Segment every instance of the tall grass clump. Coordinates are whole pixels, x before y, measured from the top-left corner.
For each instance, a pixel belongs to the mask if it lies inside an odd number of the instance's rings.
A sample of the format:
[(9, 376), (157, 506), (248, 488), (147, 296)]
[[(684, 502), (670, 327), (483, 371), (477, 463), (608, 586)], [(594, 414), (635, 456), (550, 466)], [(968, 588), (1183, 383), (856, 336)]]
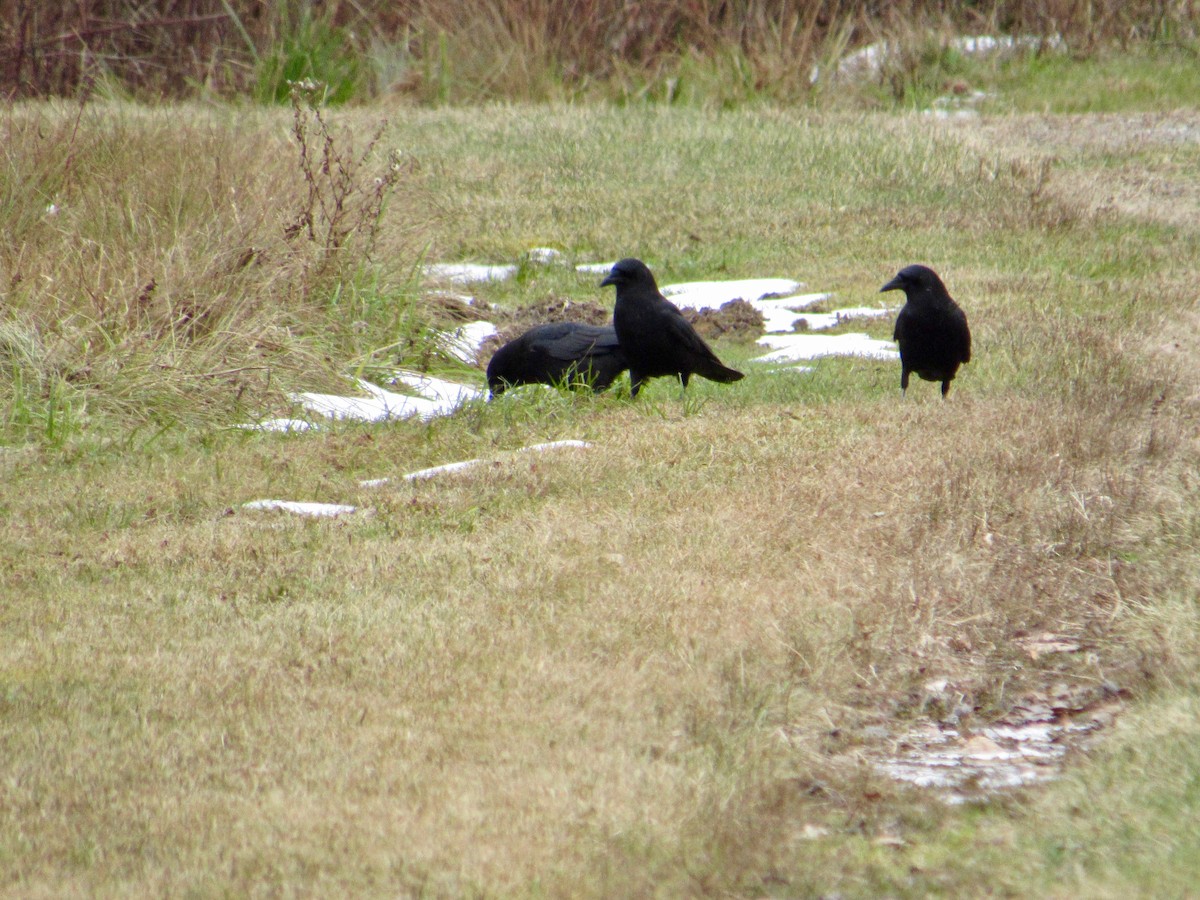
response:
[(382, 308), (379, 292), (399, 291), (386, 305), (403, 304), (413, 252), (411, 223), (381, 236), (390, 201), (400, 199), (406, 170), (397, 153), (382, 149), (379, 125), (361, 147), (320, 105), (321, 87), (311, 84), (295, 90), (290, 129), (280, 116), (193, 110), (186, 115), (100, 103), (8, 108), (1, 123), (8, 166), (0, 181), (0, 204), (10, 224), (0, 239), (0, 271), (5, 297), (2, 380), (7, 381), (9, 440), (29, 440), (54, 405), (57, 429), (65, 412), (87, 409), (88, 421), (121, 429), (139, 423), (212, 422), (282, 402), (289, 384), (330, 382), (336, 359), (354, 355), (360, 342), (385, 338), (370, 326)]
[[(305, 10), (300, 19), (285, 30), (266, 54), (259, 57), (253, 94), (258, 102), (287, 104), (292, 101), (293, 85), (302, 82), (322, 85), (321, 101), (331, 104), (343, 104), (362, 95), (366, 87), (367, 67), (365, 59), (344, 30), (329, 23), (327, 19), (314, 16), (311, 10)], [(280, 15), (287, 14), (285, 5)]]

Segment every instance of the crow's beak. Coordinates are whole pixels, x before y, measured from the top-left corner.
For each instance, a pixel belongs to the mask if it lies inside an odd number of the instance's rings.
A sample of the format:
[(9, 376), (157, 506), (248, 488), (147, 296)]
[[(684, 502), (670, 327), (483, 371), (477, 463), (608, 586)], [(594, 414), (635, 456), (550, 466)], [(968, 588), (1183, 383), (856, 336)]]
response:
[(610, 272), (600, 283), (601, 288), (602, 287), (610, 285), (614, 285), (618, 282), (614, 272)]
[(885, 284), (880, 290), (880, 292), (884, 292), (903, 289), (903, 285), (900, 277), (897, 276)]

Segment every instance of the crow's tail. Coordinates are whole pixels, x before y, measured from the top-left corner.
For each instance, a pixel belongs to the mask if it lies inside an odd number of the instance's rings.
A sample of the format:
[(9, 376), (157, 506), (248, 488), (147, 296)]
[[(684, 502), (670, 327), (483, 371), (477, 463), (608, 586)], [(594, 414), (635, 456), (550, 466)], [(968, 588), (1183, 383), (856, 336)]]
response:
[(696, 370), (696, 374), (716, 382), (725, 383), (736, 382), (744, 377), (743, 373), (734, 369), (725, 366), (717, 362), (707, 362), (704, 367)]

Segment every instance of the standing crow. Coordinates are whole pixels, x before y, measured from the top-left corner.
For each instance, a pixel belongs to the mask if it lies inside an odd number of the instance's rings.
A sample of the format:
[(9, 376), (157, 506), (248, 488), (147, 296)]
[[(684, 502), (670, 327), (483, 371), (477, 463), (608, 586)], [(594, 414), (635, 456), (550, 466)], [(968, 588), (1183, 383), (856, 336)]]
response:
[(938, 275), (931, 269), (922, 265), (910, 265), (901, 270), (895, 277), (881, 288), (881, 292), (900, 289), (906, 294), (906, 302), (897, 317), (893, 338), (898, 342), (902, 368), (901, 384), (902, 392), (906, 392), (910, 374), (914, 372), (923, 380), (941, 381), (941, 394), (945, 397), (960, 365), (969, 362), (971, 357), (971, 340), (966, 315), (950, 296)]
[(726, 383), (740, 380), (744, 374), (724, 365), (685, 319), (677, 307), (660, 294), (650, 269), (639, 259), (625, 258), (616, 263), (600, 286), (615, 285), (616, 291), (613, 324), (630, 369), (632, 395), (636, 396), (644, 380), (658, 376), (677, 375), (685, 389), (693, 372), (714, 381)]
[(493, 396), (502, 393), (507, 387), (535, 383), (555, 384), (585, 382), (598, 391), (606, 389), (628, 366), (612, 326), (596, 326), (572, 322), (562, 322), (535, 326), (497, 350), (487, 366), (487, 381)]

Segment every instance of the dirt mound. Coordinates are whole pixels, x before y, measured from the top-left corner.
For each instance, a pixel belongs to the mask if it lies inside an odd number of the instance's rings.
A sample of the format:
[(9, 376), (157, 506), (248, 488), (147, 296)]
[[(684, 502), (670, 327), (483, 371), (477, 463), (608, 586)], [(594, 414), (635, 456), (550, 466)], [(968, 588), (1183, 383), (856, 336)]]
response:
[(592, 301), (575, 301), (564, 298), (552, 297), (540, 303), (509, 310), (492, 308), (486, 317), (496, 325), (497, 333), (483, 342), (478, 356), (481, 366), (485, 366), (495, 350), (537, 325), (558, 322), (577, 322), (594, 325), (602, 325), (611, 322), (611, 312), (607, 307)]
[(745, 339), (755, 338), (762, 334), (764, 326), (764, 319), (761, 313), (748, 302), (740, 298), (726, 302), (718, 309), (683, 309), (682, 313), (701, 336), (707, 339), (723, 336)]

